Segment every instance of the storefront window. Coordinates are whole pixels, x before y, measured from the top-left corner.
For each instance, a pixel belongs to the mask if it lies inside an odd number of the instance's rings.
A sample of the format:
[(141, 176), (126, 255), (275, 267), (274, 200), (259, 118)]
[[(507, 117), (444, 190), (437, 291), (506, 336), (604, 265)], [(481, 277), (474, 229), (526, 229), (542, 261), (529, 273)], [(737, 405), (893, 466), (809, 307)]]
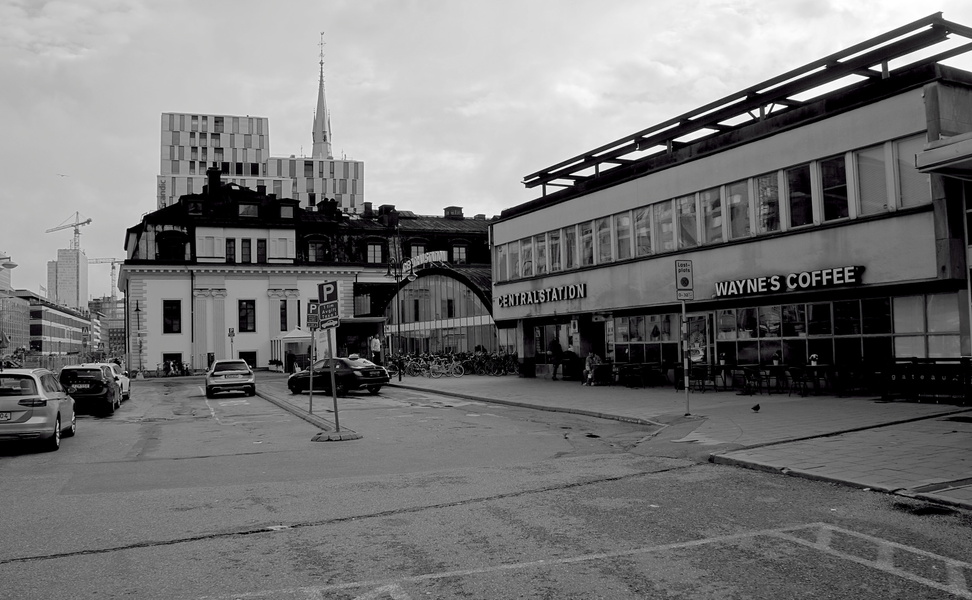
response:
[(864, 334), (888, 334), (892, 332), (891, 309), (890, 298), (862, 299), (862, 325)]
[(581, 255), (580, 262), (581, 266), (585, 266), (592, 265), (594, 260), (593, 239), (593, 233), (592, 224), (590, 221), (579, 224), (580, 236), (580, 245)]
[(730, 239), (738, 239), (747, 237), (750, 233), (749, 212), (750, 206), (749, 189), (747, 180), (730, 184), (727, 188), (727, 198), (729, 217), (729, 233)]
[(856, 300), (836, 302), (833, 303), (834, 315), (834, 335), (853, 335), (861, 333), (861, 324), (860, 303)]
[(745, 308), (741, 309), (737, 309), (737, 335), (739, 339), (753, 338), (757, 338), (757, 313), (756, 308)]
[(806, 322), (806, 308), (804, 304), (796, 304), (792, 305), (782, 305), (782, 335), (785, 337), (804, 337), (807, 335)]
[(896, 336), (894, 339), (894, 350), (896, 358), (926, 358), (924, 346), (925, 338), (922, 336)]
[(811, 304), (807, 306), (808, 328), (809, 335), (831, 335), (833, 330), (832, 323), (831, 307), (830, 303), (821, 303), (819, 304)]
[(758, 233), (769, 233), (779, 231), (780, 227), (779, 214), (779, 191), (778, 176), (775, 172), (755, 178), (756, 208), (756, 228)]
[(759, 327), (758, 328), (760, 338), (780, 337), (781, 329), (780, 306), (766, 306), (758, 308)]
[(929, 333), (954, 332), (960, 331), (958, 301), (956, 294), (941, 294), (929, 295), (927, 298), (927, 320)]
[(888, 193), (886, 181), (885, 162), (886, 162), (884, 144), (856, 152), (860, 203), (860, 215), (876, 214), (887, 211)]
[(635, 238), (635, 248), (636, 256), (646, 256), (651, 254), (651, 207), (645, 207), (635, 209), (634, 216)]
[(845, 160), (843, 156), (823, 160), (819, 163), (821, 175), (823, 198), (823, 213), (824, 222), (848, 217), (849, 215)]
[(616, 339), (621, 342), (629, 342), (629, 329), (628, 325), (629, 321), (628, 317), (615, 318), (615, 325)]
[(564, 245), (563, 252), (565, 269), (573, 269), (577, 267), (577, 240), (576, 227), (568, 227), (563, 230), (563, 241)]
[(798, 227), (812, 224), (813, 220), (812, 209), (811, 182), (810, 165), (803, 165), (785, 171), (787, 182), (788, 204), (790, 215), (790, 227)]
[(534, 273), (532, 238), (525, 238), (520, 241), (520, 251), (521, 271), (522, 277), (531, 277)]
[(549, 246), (549, 254), (550, 272), (557, 272), (561, 270), (561, 234), (560, 230), (554, 230), (547, 233), (547, 237)]
[(632, 241), (631, 236), (632, 232), (631, 223), (631, 216), (629, 212), (615, 214), (614, 221), (617, 240), (616, 253), (617, 260), (623, 260), (631, 258), (632, 254), (631, 245)]
[(923, 134), (918, 136), (897, 141), (894, 146), (897, 159), (900, 206), (905, 207), (916, 206), (929, 203), (931, 199), (930, 184), (930, 175), (919, 173), (915, 166), (915, 155), (923, 151), (927, 136)]
[(629, 318), (629, 329), (630, 341), (635, 342), (639, 342), (646, 341), (646, 324), (645, 317), (641, 316)]
[[(908, 297), (897, 297), (893, 299), (893, 311), (894, 333), (906, 333), (925, 332), (924, 315), (924, 298), (921, 296), (910, 296)], [(896, 356), (902, 356), (896, 350)]]
[(705, 243), (717, 243), (723, 241), (723, 224), (722, 209), (721, 188), (714, 188), (700, 192), (700, 201), (703, 213), (703, 231)]
[(672, 208), (672, 201), (664, 201), (653, 205), (653, 210), (655, 247), (657, 252), (664, 252), (674, 250), (674, 236)]
[(600, 218), (595, 221), (597, 242), (597, 260), (598, 264), (605, 264), (613, 261), (612, 252), (611, 217)]
[(693, 195), (677, 198), (675, 202), (679, 227), (679, 234), (678, 245), (679, 249), (695, 248), (698, 244), (698, 219), (696, 201), (694, 193)]
[(735, 310), (731, 309), (717, 311), (717, 318), (716, 322), (717, 334), (717, 339), (722, 340), (731, 340), (736, 338), (736, 317)]
[(937, 335), (930, 335), (928, 338), (928, 358), (938, 358), (955, 357), (960, 356), (960, 341), (959, 336)]
[(541, 234), (534, 237), (535, 267), (535, 271), (537, 275), (541, 275), (547, 273), (547, 251), (546, 238), (545, 234)]

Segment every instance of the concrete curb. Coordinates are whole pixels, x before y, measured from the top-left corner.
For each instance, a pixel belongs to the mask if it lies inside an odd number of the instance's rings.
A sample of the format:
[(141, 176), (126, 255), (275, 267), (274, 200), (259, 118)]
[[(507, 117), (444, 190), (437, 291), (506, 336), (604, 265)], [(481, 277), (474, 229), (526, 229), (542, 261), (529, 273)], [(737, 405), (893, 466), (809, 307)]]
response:
[(502, 400), (449, 391), (432, 390), (424, 387), (407, 385), (396, 383), (389, 383), (390, 386), (468, 400), (536, 410), (574, 414), (650, 426), (665, 427), (666, 424), (645, 419), (615, 415), (601, 412), (561, 407), (553, 407), (513, 401)]
[(296, 407), (289, 403), (282, 401), (262, 392), (258, 388), (256, 395), (267, 401), (308, 422), (321, 429), (321, 433), (315, 435), (312, 441), (342, 441), (358, 439), (362, 439), (362, 435), (346, 428), (342, 428), (341, 432), (335, 432), (335, 425), (331, 422), (325, 419), (309, 413)]

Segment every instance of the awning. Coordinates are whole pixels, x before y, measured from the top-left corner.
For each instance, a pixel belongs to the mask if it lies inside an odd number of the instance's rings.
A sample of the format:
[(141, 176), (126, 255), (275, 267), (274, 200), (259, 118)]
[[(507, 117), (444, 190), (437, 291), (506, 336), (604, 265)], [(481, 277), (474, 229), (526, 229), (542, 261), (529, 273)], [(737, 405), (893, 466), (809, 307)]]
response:
[(933, 173), (972, 181), (972, 133), (966, 133), (929, 143), (924, 151), (916, 155), (916, 166), (920, 173)]

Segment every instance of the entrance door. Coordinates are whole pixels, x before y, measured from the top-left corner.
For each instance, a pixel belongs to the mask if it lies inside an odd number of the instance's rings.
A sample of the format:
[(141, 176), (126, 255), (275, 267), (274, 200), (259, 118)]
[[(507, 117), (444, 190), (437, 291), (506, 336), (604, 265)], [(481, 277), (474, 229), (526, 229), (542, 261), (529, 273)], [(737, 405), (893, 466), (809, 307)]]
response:
[(712, 359), (714, 351), (711, 333), (712, 329), (710, 325), (711, 317), (711, 313), (703, 313), (691, 314), (687, 314), (687, 323), (689, 356), (691, 364), (708, 364), (713, 362)]

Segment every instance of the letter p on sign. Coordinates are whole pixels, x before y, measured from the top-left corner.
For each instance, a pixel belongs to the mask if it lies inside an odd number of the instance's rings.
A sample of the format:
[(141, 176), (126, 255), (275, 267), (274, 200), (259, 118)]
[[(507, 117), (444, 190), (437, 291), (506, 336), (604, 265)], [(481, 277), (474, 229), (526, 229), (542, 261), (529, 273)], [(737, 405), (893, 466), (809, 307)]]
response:
[(320, 303), (334, 302), (338, 302), (338, 297), (337, 282), (326, 282), (318, 284), (318, 299)]

